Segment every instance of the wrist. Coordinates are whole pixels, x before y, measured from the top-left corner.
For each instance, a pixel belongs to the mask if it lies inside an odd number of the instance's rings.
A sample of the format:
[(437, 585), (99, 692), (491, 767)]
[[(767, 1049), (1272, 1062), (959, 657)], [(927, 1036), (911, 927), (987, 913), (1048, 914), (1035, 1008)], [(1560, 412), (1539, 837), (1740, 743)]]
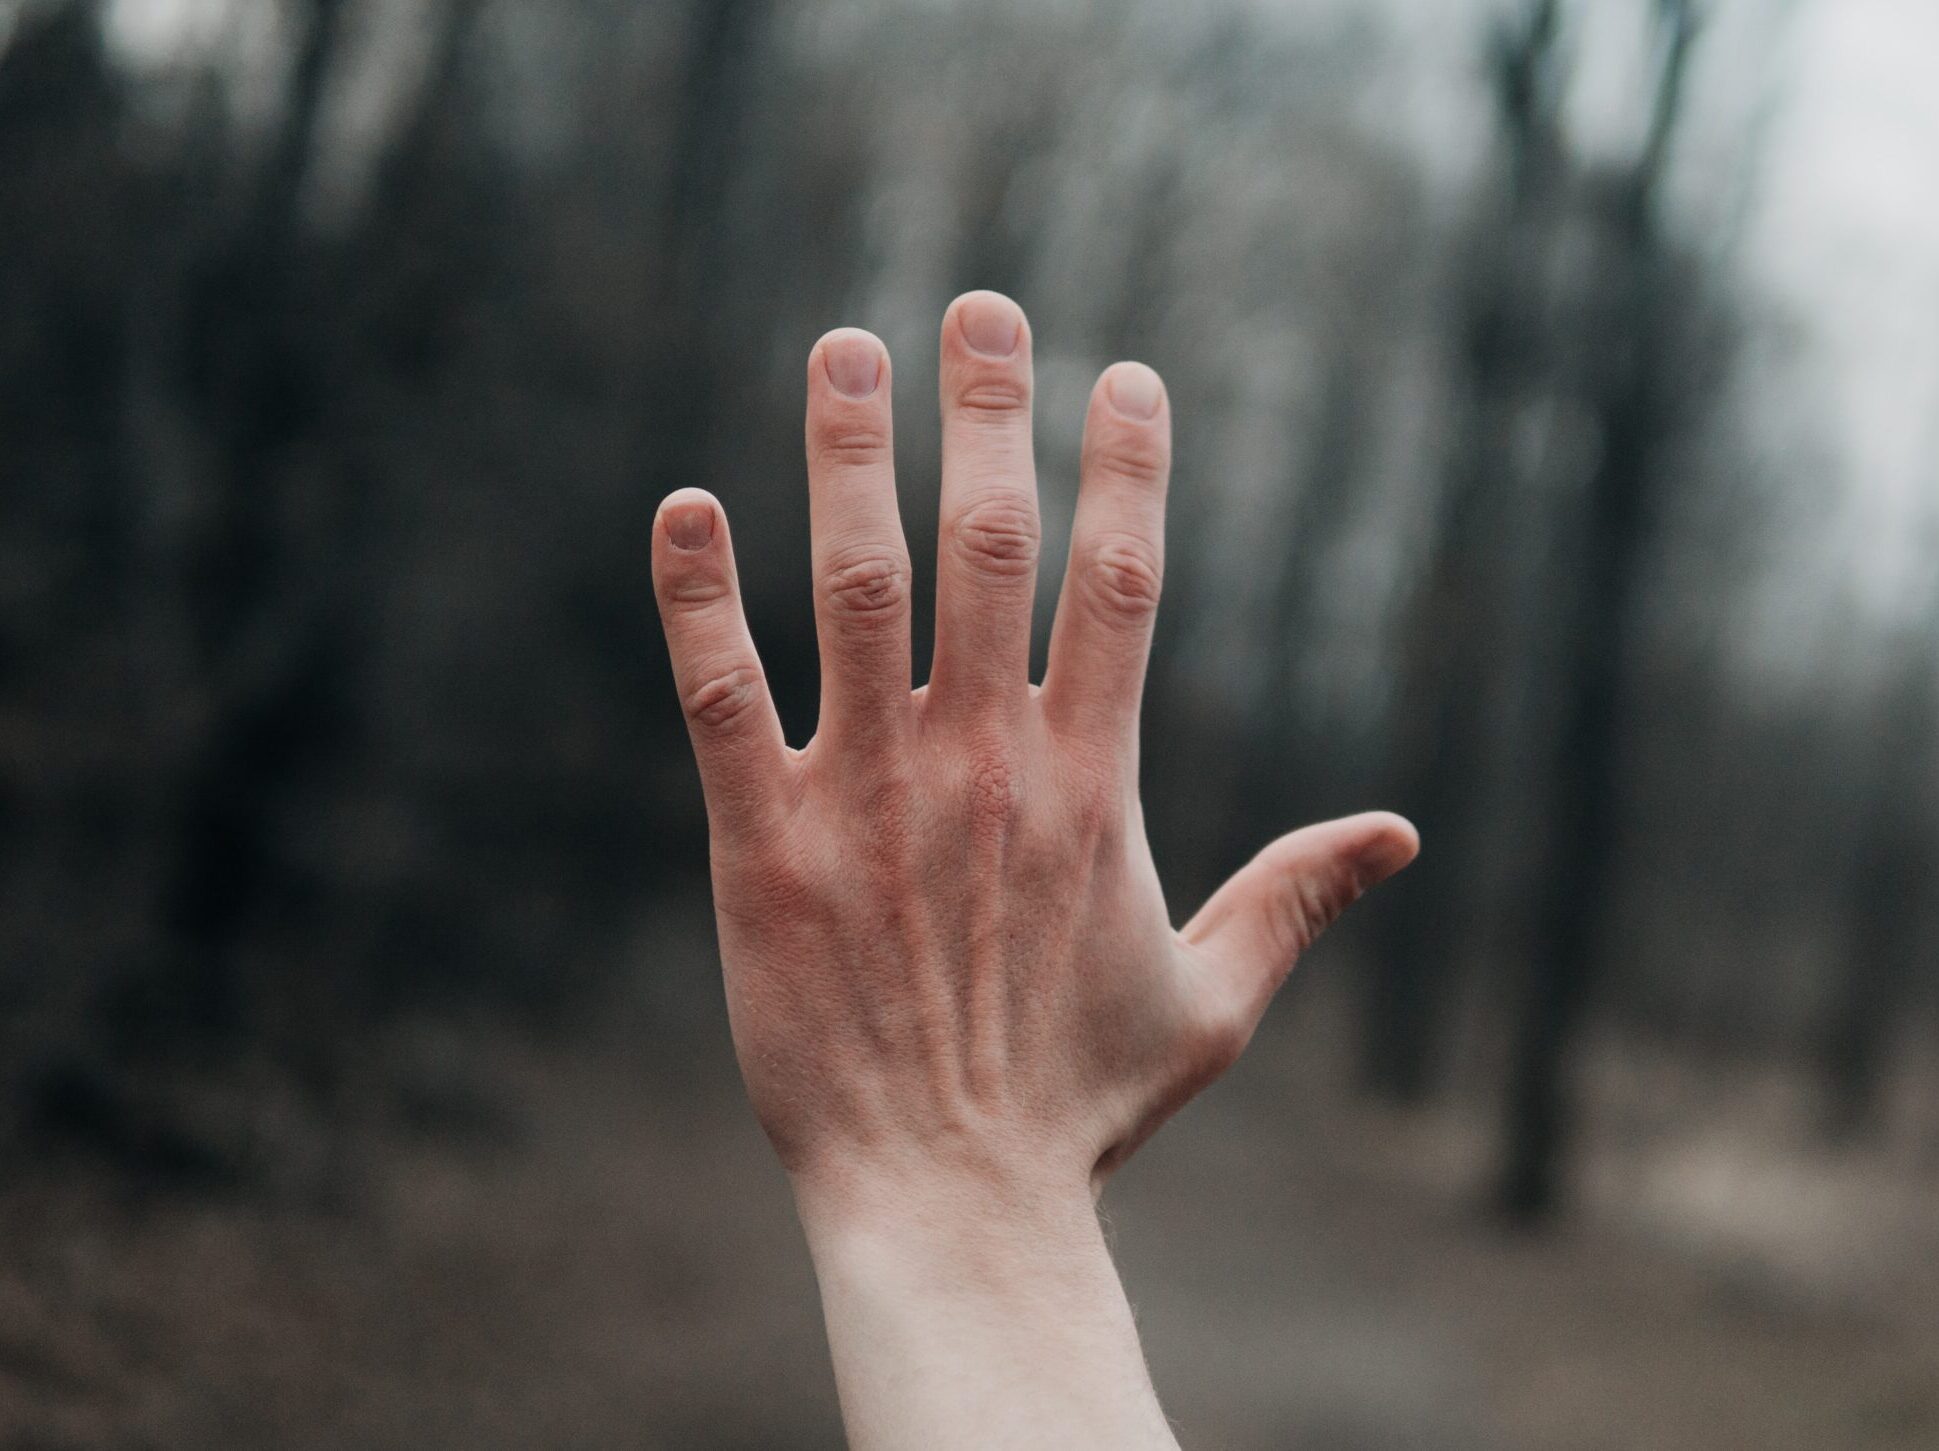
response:
[(1020, 1296), (1082, 1287), (1114, 1275), (1086, 1176), (1059, 1170), (1052, 1155), (987, 1155), (956, 1146), (897, 1156), (841, 1155), (793, 1176), (796, 1203), (818, 1278), (864, 1281), (968, 1308), (988, 1305), (997, 1315)]
[(1177, 1450), (1146, 1375), (1134, 1325), (1084, 1175), (959, 1173), (929, 1165), (899, 1174), (851, 1171), (839, 1181), (796, 1175), (795, 1186), (834, 1350), (837, 1380), (857, 1445), (1044, 1445)]
[(1088, 1257), (1104, 1245), (1091, 1190), (1084, 1176), (987, 1163), (944, 1165), (932, 1162), (911, 1165), (851, 1164), (791, 1176), (799, 1216), (818, 1269), (832, 1262), (918, 1272), (925, 1263), (947, 1264), (966, 1281), (996, 1285), (1020, 1258)]

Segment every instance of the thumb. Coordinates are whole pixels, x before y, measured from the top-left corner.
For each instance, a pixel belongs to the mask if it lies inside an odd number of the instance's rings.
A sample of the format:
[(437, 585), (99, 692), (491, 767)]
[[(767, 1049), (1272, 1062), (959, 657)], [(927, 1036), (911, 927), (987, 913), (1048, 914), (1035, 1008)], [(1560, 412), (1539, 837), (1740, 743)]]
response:
[(1310, 826), (1275, 840), (1221, 886), (1184, 928), (1181, 937), (1229, 976), (1231, 988), (1262, 1005), (1278, 987), (1299, 955), (1360, 896), (1407, 865), (1419, 851), (1418, 833), (1407, 820), (1391, 813), (1372, 812)]

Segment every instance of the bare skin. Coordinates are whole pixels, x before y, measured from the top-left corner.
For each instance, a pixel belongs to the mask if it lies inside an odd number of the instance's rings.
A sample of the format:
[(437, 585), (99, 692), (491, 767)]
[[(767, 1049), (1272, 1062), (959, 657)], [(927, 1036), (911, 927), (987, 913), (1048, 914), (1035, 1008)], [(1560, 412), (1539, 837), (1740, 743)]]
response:
[(898, 516), (892, 465), (889, 356), (875, 337), (849, 328), (826, 335), (809, 356), (807, 436), (816, 620), (824, 676), (818, 732), (801, 751), (786, 746), (742, 613), (726, 519), (711, 495), (682, 489), (663, 502), (652, 538), (655, 588), (706, 793), (721, 951), (735, 1044), (753, 1106), (789, 1173), (818, 1274), (850, 1442), (860, 1451), (956, 1447), (1165, 1448), (1177, 1445), (1149, 1386), (1131, 1317), (1093, 1211), (1104, 1181), (1164, 1120), (1235, 1061), (1297, 956), (1354, 898), (1410, 861), (1418, 838), (1403, 819), (1379, 812), (1306, 828), (1273, 842), (1175, 931), (1146, 842), (1138, 793), (1138, 711), (1162, 573), (1171, 420), (1163, 384), (1147, 366), (1122, 362), (1105, 371), (1090, 400), (1070, 558), (1041, 688), (1028, 682), (1028, 646), (1040, 533), (1031, 440), (1031, 349), (1028, 322), (1008, 298), (975, 292), (953, 303), (942, 324), (943, 469), (934, 662), (930, 684), (911, 691), (910, 559)]

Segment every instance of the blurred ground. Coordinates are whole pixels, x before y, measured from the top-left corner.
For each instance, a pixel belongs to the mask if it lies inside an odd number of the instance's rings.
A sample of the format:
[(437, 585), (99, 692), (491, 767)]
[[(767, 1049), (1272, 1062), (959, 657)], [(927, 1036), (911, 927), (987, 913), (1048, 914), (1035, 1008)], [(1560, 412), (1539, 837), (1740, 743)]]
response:
[[(315, 1156), (311, 1183), (270, 1195), (117, 1199), (98, 1172), (72, 1162), (0, 1190), (0, 1445), (24, 1451), (90, 1448), (676, 1448), (687, 1451), (840, 1446), (814, 1293), (784, 1189), (714, 1041), (686, 1064), (440, 1034), (372, 1050), (391, 1089), (415, 1081), (414, 1128), (397, 1119)], [(1707, 1071), (1704, 1111), (1679, 1118), (1716, 1127), (1717, 1139), (1630, 1135), (1622, 1121), (1640, 1069), (1597, 1077), (1600, 1144), (1573, 1227), (1532, 1242), (1505, 1236), (1474, 1210), (1483, 1118), (1454, 1108), (1422, 1119), (1391, 1116), (1340, 1094), (1327, 1004), (1310, 996), (1275, 1018), (1239, 1072), (1155, 1141), (1109, 1196), (1110, 1222), (1161, 1390), (1189, 1446), (1694, 1451), (1878, 1451), (1939, 1446), (1939, 1164), (1825, 1158), (1785, 1113), (1781, 1084)]]

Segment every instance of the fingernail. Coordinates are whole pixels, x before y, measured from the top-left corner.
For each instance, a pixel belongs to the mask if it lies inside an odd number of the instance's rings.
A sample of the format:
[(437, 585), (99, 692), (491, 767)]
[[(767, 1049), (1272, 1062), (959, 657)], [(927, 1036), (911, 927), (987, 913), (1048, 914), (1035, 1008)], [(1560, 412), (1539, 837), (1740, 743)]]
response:
[(874, 339), (863, 334), (853, 333), (836, 336), (828, 341), (824, 351), (824, 365), (831, 384), (840, 393), (852, 399), (864, 399), (873, 394), (879, 384), (881, 369), (881, 349)]
[(1155, 371), (1140, 363), (1123, 363), (1111, 369), (1107, 387), (1111, 402), (1123, 414), (1134, 419), (1151, 419), (1157, 414), (1163, 397), (1162, 383)]
[(1395, 834), (1382, 834), (1364, 847), (1360, 855), (1360, 867), (1363, 876), (1369, 886), (1388, 879), (1405, 867), (1415, 858), (1418, 849), (1415, 837)]
[(973, 350), (986, 355), (1004, 357), (1015, 351), (1021, 335), (1021, 313), (1013, 302), (994, 294), (974, 294), (965, 301), (959, 316), (965, 340)]
[(678, 551), (693, 552), (704, 549), (711, 541), (714, 531), (714, 511), (710, 505), (702, 503), (687, 503), (668, 508), (666, 515), (667, 532), (671, 543)]

